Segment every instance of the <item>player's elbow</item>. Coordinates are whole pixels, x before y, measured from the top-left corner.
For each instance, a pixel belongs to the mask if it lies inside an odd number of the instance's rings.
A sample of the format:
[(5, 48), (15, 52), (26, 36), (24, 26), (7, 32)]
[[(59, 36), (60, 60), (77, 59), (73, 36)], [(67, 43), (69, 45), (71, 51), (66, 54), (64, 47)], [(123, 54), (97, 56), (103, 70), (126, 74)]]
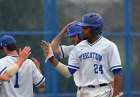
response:
[(65, 78), (70, 78), (72, 76), (65, 76)]
[(45, 90), (45, 81), (38, 87), (38, 91), (41, 93), (43, 93)]
[(45, 88), (45, 81), (38, 87), (41, 88)]
[(69, 73), (65, 75), (62, 75), (66, 77), (64, 78), (70, 78), (71, 76), (71, 74)]

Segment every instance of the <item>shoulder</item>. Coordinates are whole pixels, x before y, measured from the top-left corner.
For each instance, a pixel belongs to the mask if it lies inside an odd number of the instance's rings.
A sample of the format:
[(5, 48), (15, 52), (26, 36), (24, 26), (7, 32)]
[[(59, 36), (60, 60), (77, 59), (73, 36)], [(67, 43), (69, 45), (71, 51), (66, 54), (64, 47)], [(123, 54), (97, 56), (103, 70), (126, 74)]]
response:
[(72, 51), (73, 52), (75, 53), (76, 52), (82, 51), (80, 50), (88, 46), (86, 41), (88, 40), (84, 40), (82, 41), (75, 46)]
[(104, 37), (102, 37), (102, 41), (100, 42), (102, 42), (109, 46), (116, 46), (116, 44), (112, 41)]
[(2, 63), (6, 62), (6, 60), (10, 59), (8, 58), (10, 57), (6, 56), (0, 59), (0, 63)]
[(67, 46), (65, 45), (61, 45), (58, 47), (63, 48), (74, 48), (76, 46), (72, 45)]
[(36, 66), (32, 60), (30, 59), (26, 59), (23, 63), (22, 67), (23, 66), (27, 68), (34, 69)]
[(105, 42), (106, 45), (108, 49), (107, 48), (108, 52), (110, 52), (116, 50), (118, 50), (118, 48), (116, 44), (112, 41), (111, 41), (108, 39), (104, 38)]
[(26, 59), (24, 62), (24, 64), (29, 64), (32, 65), (30, 64), (34, 65), (33, 61), (30, 59)]
[(6, 57), (2, 57), (0, 60), (4, 60), (9, 58), (9, 56), (4, 56)]
[(75, 46), (75, 48), (77, 48), (81, 47), (86, 46), (87, 42), (87, 40), (84, 40), (82, 41)]

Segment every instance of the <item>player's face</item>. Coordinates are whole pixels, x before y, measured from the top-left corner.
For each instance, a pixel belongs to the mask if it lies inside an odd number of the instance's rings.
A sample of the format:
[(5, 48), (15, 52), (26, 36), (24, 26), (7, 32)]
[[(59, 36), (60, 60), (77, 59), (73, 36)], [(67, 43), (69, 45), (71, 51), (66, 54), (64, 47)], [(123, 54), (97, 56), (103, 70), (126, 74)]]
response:
[(82, 25), (82, 29), (83, 39), (88, 39), (92, 36), (91, 31), (91, 27), (83, 26)]
[(77, 45), (80, 41), (79, 37), (77, 36), (79, 35), (75, 35), (70, 37), (70, 41), (71, 41), (73, 45)]

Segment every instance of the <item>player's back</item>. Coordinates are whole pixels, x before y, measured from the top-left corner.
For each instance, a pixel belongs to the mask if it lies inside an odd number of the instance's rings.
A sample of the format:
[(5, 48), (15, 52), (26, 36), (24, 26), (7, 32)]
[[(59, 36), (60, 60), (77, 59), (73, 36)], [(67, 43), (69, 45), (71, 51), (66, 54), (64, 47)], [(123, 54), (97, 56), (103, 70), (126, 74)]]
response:
[[(17, 73), (15, 74), (17, 75), (15, 75), (10, 78), (10, 82), (2, 82), (2, 97), (33, 97), (33, 86), (34, 76), (35, 78), (34, 72), (36, 72), (36, 70), (34, 69), (36, 69), (34, 64), (33, 63), (30, 59), (26, 59), (28, 60), (24, 61), (21, 67)], [(2, 63), (7, 67), (8, 67), (13, 64), (15, 64), (15, 63), (18, 58), (19, 57), (13, 56), (7, 56), (3, 58), (0, 61), (0, 66)]]

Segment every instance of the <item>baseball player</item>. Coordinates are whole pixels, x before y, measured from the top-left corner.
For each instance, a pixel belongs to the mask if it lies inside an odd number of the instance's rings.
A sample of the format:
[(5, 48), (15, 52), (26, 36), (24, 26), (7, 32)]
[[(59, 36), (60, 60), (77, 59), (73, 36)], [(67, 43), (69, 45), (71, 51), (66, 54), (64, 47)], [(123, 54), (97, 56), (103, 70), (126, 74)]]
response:
[[(70, 55), (68, 65), (69, 70), (71, 73), (72, 74), (71, 70), (74, 71), (78, 69), (79, 69), (80, 73), (81, 87), (82, 91), (85, 95), (87, 97), (92, 97), (96, 96), (105, 97), (108, 95), (108, 96), (112, 93), (111, 90), (109, 83), (113, 81), (114, 81), (114, 92), (113, 97), (119, 96), (120, 89), (122, 81), (122, 67), (120, 58), (119, 53), (117, 47), (114, 43), (102, 36), (101, 35), (103, 27), (103, 23), (102, 18), (99, 14), (95, 13), (89, 13), (91, 14), (87, 14), (82, 18), (82, 22), (78, 25), (82, 26), (83, 38), (85, 38), (88, 40), (85, 40), (78, 44), (73, 50)], [(93, 91), (91, 92), (87, 91), (88, 88), (89, 90), (89, 87), (96, 87), (90, 91)], [(89, 93), (89, 95), (86, 95), (86, 93)], [(100, 92), (97, 91), (101, 90), (100, 91)]]
[[(95, 13), (91, 13), (84, 15), (80, 24), (78, 25), (82, 26), (83, 39), (87, 39), (85, 40), (84, 40), (77, 45), (75, 47), (71, 52), (70, 54), (68, 63), (67, 68), (63, 68), (63, 71), (66, 76), (70, 76), (74, 74), (76, 72), (75, 71), (79, 70), (79, 76), (80, 88), (79, 86), (80, 92), (80, 96), (87, 97), (120, 97), (119, 93), (122, 82), (122, 76), (123, 72), (122, 71), (122, 67), (120, 57), (117, 46), (111, 41), (102, 36), (101, 35), (103, 27), (103, 23), (102, 18), (99, 14)], [(55, 68), (58, 68), (58, 71), (62, 71), (62, 63), (59, 62), (54, 58), (52, 50), (48, 42), (48, 47), (45, 48), (48, 49), (45, 53), (47, 58), (54, 64)], [(114, 81), (114, 87), (112, 92), (112, 86), (108, 83), (112, 83), (110, 82)]]
[[(41, 73), (37, 68), (33, 62), (32, 60), (28, 59), (23, 62), (22, 60), (17, 61), (20, 56), (18, 54), (16, 50), (16, 41), (12, 36), (8, 35), (5, 35), (0, 39), (1, 49), (5, 56), (6, 55), (5, 57), (0, 59), (0, 73), (2, 74), (6, 73), (7, 68), (9, 67), (16, 62), (16, 64), (23, 63), (20, 68), (18, 72), (13, 76), (10, 78), (10, 82), (2, 82), (2, 97), (33, 97), (33, 84), (37, 87), (45, 87), (45, 82), (44, 84), (45, 79)], [(23, 52), (25, 52), (30, 55), (30, 52), (31, 48), (26, 46)], [(17, 68), (19, 68), (18, 65)]]
[[(1, 83), (2, 81), (6, 81), (10, 82), (10, 77), (11, 77), (17, 73), (21, 66), (23, 62), (27, 59), (30, 54), (30, 51), (29, 53), (30, 49), (29, 47), (27, 48), (26, 46), (22, 51), (20, 50), (19, 54), (19, 58), (18, 59), (15, 63), (15, 64), (12, 65), (7, 68), (4, 74), (1, 74), (0, 72), (0, 97), (2, 97), (1, 86), (2, 84)], [(29, 50), (25, 50), (28, 49), (29, 49)]]
[[(56, 52), (54, 53), (59, 54), (60, 58), (68, 58), (71, 51), (74, 47), (74, 45), (78, 44), (80, 41), (81, 43), (82, 37), (83, 39), (82, 35), (82, 31), (81, 33), (82, 28), (79, 26), (78, 25), (79, 22), (73, 21), (75, 22), (72, 22), (66, 25), (62, 30), (56, 37), (52, 42), (51, 45), (53, 52)], [(59, 45), (66, 32), (67, 32), (66, 37), (69, 37), (71, 42), (72, 42), (73, 45), (65, 46), (67, 45)], [(74, 73), (73, 78), (74, 76), (74, 81), (76, 86), (79, 87), (79, 71), (78, 71)], [(79, 97), (79, 88), (77, 91), (77, 97)], [(66, 67), (66, 65), (63, 66)], [(65, 76), (64, 73), (63, 75)]]
[[(3, 74), (0, 73), (1, 75), (0, 75), (0, 79), (5, 81), (9, 81), (10, 79), (9, 78), (16, 74), (17, 71), (19, 70), (22, 64), (27, 59), (30, 54), (30, 52), (29, 51), (30, 51), (30, 47), (25, 47), (22, 51), (20, 50), (20, 52), (19, 52), (19, 57), (18, 60), (15, 62), (15, 64), (12, 65), (11, 63), (11, 66), (9, 67), (5, 70), (6, 72)], [(2, 48), (1, 49), (2, 49)], [(29, 50), (28, 50), (29, 49)]]
[[(0, 88), (1, 86), (1, 81), (10, 81), (10, 77), (11, 77), (16, 74), (17, 70), (18, 71), (22, 64), (24, 60), (26, 60), (30, 53), (29, 51), (29, 54), (26, 50), (25, 52), (26, 47), (21, 51), (20, 51), (19, 55), (19, 59), (15, 62), (16, 63), (7, 68), (4, 74), (1, 74), (0, 72)], [(29, 47), (29, 49), (30, 49), (30, 48)]]

